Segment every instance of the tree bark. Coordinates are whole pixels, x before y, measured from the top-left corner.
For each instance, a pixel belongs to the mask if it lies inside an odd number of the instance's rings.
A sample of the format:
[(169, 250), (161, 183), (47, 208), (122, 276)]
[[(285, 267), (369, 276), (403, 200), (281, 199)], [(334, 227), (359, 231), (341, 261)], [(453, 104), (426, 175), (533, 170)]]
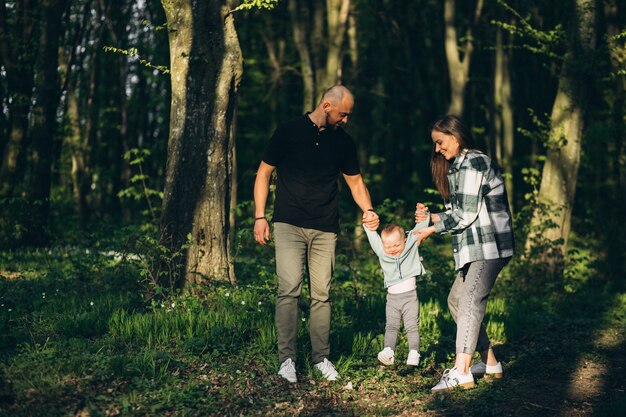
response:
[[(194, 284), (203, 284), (210, 280), (235, 281), (229, 242), (229, 212), (232, 169), (231, 152), (231, 129), (236, 95), (242, 74), (242, 56), (233, 20), (227, 0), (162, 0), (167, 20), (169, 36), (172, 95), (167, 165), (161, 223), (161, 233), (173, 252), (182, 252), (181, 260), (173, 267), (179, 275), (175, 283), (193, 292)], [(184, 249), (188, 234), (193, 238), (190, 247)]]
[(315, 105), (315, 79), (313, 65), (306, 34), (306, 26), (303, 20), (300, 4), (298, 0), (289, 0), (289, 11), (290, 11), (295, 44), (300, 59), (300, 63), (303, 82), (303, 112), (309, 111), (313, 109)]
[(510, 52), (505, 47), (503, 43), (503, 31), (498, 27), (496, 35), (495, 64), (494, 77), (494, 99), (495, 113), (493, 118), (496, 158), (501, 166), (505, 175), (505, 182), (509, 201), (509, 205), (513, 210), (513, 169), (512, 165), (514, 148), (514, 131), (513, 106), (510, 67)]
[(31, 108), (34, 68), (34, 54), (28, 52), (37, 46), (32, 39), (36, 36), (39, 25), (35, 24), (30, 0), (19, 0), (15, 2), (14, 9), (11, 17), (7, 13), (6, 2), (0, 2), (0, 59), (6, 73), (7, 85), (7, 93), (10, 99), (8, 106), (8, 138), (4, 151), (0, 168), (0, 195), (11, 196), (17, 183), (18, 166), (22, 159), (22, 155), (28, 141), (28, 118)]
[[(553, 242), (558, 255), (565, 256), (568, 240), (573, 206), (585, 124), (584, 123), (589, 100), (589, 93), (592, 70), (581, 68), (592, 62), (596, 40), (595, 17), (595, 0), (577, 0), (569, 31), (571, 35), (559, 79), (558, 88), (551, 115), (551, 141), (555, 142), (548, 151), (542, 173), (542, 178), (538, 198), (538, 203), (548, 208), (543, 211), (536, 211), (531, 222), (531, 233), (538, 233), (541, 229), (541, 225), (548, 221), (555, 225), (541, 232), (543, 238)], [(547, 255), (548, 263), (558, 267), (552, 253)], [(530, 238), (527, 243), (527, 248), (532, 249), (536, 244), (536, 239)]]
[(455, 0), (445, 0), (444, 7), (445, 47), (445, 52), (448, 65), (448, 72), (450, 87), (450, 101), (448, 109), (448, 114), (453, 114), (458, 116), (462, 116), (464, 109), (464, 96), (466, 87), (469, 77), (469, 72), (472, 54), (474, 49), (473, 28), (479, 21), (482, 11), (484, 0), (477, 0), (472, 23), (466, 33), (467, 41), (465, 45), (465, 50), (463, 58), (460, 57), (458, 39), (455, 18)]
[(45, 243), (45, 234), (40, 232), (48, 226), (49, 202), (51, 187), (51, 170), (54, 156), (60, 146), (60, 142), (57, 136), (57, 128), (56, 115), (59, 104), (61, 92), (60, 80), (58, 75), (59, 59), (58, 53), (60, 36), (62, 32), (62, 17), (68, 0), (44, 0), (43, 5), (43, 15), (39, 60), (36, 67), (36, 98), (33, 110), (33, 120), (31, 154), (31, 169), (26, 194), (31, 206), (32, 213), (28, 240), (34, 244)]

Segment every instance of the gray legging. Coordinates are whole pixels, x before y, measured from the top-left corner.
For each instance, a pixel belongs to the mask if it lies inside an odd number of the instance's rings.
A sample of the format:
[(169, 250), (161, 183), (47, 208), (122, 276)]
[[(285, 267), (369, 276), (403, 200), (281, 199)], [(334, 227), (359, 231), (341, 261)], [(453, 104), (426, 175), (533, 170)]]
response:
[(498, 274), (512, 257), (497, 259), (475, 261), (465, 265), (459, 272), (451, 289), (448, 298), (448, 306), (453, 318), (457, 325), (456, 344), (456, 353), (464, 353), (472, 355), (476, 351), (483, 351), (488, 349), (491, 345), (484, 327), (482, 323), (486, 308), (488, 297)]
[(416, 290), (412, 290), (398, 294), (387, 294), (386, 315), (386, 324), (384, 340), (384, 346), (395, 350), (399, 330), (402, 322), (403, 320), (408, 340), (409, 350), (415, 350), (419, 351), (420, 344), (419, 325), (419, 303)]

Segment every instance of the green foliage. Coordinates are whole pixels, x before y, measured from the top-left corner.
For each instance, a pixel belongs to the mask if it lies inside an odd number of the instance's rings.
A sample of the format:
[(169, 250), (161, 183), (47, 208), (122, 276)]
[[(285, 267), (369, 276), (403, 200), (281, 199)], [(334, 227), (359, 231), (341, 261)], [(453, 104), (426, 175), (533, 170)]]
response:
[(140, 64), (145, 67), (150, 68), (157, 70), (163, 74), (170, 74), (170, 71), (168, 67), (163, 65), (155, 65), (150, 61), (140, 57), (138, 49), (133, 47), (128, 49), (119, 48), (112, 46), (104, 46), (103, 49), (105, 52), (118, 54), (127, 56), (130, 58), (137, 59)]
[(148, 216), (153, 225), (157, 223), (160, 209), (163, 197), (163, 192), (159, 190), (149, 187), (148, 183), (150, 180), (149, 176), (146, 174), (143, 167), (146, 160), (152, 153), (147, 149), (132, 148), (122, 156), (133, 167), (139, 171), (133, 175), (130, 180), (131, 186), (118, 192), (118, 197), (122, 199), (127, 198), (136, 201), (144, 200), (148, 209), (143, 211), (141, 215)]
[(241, 11), (242, 10), (261, 9), (265, 9), (269, 10), (274, 9), (280, 0), (243, 0), (243, 2), (238, 6), (234, 8), (231, 12)]
[(563, 59), (562, 53), (558, 52), (564, 41), (565, 35), (565, 31), (562, 24), (557, 24), (553, 29), (545, 30), (541, 30), (534, 27), (531, 22), (532, 19), (530, 15), (524, 16), (516, 10), (507, 2), (503, 0), (497, 0), (498, 4), (502, 6), (511, 16), (515, 17), (517, 24), (513, 24), (494, 20), (490, 23), (496, 25), (509, 32), (511, 35), (519, 37), (525, 41), (522, 45), (523, 48), (535, 54), (540, 54), (552, 59), (559, 60)]

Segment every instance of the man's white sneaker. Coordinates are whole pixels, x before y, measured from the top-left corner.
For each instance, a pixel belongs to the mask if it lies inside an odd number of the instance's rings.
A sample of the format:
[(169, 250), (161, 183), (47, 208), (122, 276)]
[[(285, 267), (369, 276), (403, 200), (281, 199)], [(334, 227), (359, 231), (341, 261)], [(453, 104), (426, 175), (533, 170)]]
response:
[(451, 390), (458, 386), (465, 388), (470, 388), (474, 387), (474, 380), (470, 371), (468, 374), (462, 374), (454, 367), (451, 369), (446, 369), (443, 374), (441, 379), (438, 384), (434, 386), (431, 390), (433, 392), (438, 392)]
[(394, 361), (394, 352), (390, 347), (386, 347), (381, 351), (379, 352), (377, 357), (380, 362), (384, 365), (393, 365)]
[(470, 368), (470, 372), (476, 377), (492, 377), (498, 379), (503, 378), (503, 368), (501, 362), (499, 362), (495, 365), (488, 365), (479, 360)]
[(407, 365), (412, 366), (418, 366), (419, 362), (420, 356), (417, 350), (410, 350), (410, 351), (407, 358)]
[(329, 360), (325, 358), (324, 361), (314, 365), (314, 368), (321, 372), (324, 377), (329, 381), (334, 381), (340, 377), (334, 366)]
[(297, 383), (297, 378), (295, 364), (291, 358), (287, 358), (281, 365), (278, 374), (284, 378), (291, 383)]

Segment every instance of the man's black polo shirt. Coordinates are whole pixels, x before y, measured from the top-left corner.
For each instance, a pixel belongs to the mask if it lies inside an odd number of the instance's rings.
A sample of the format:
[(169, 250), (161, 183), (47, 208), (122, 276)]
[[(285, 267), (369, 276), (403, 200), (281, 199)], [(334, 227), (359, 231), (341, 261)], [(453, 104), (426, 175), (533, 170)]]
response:
[(276, 196), (272, 221), (288, 223), (295, 226), (337, 233), (339, 229), (338, 214), (338, 178), (340, 174), (355, 175), (360, 173), (355, 143), (341, 127), (336, 130), (325, 129), (321, 132), (306, 114), (282, 124), (277, 128), (269, 142), (262, 159), (266, 163), (277, 168)]

